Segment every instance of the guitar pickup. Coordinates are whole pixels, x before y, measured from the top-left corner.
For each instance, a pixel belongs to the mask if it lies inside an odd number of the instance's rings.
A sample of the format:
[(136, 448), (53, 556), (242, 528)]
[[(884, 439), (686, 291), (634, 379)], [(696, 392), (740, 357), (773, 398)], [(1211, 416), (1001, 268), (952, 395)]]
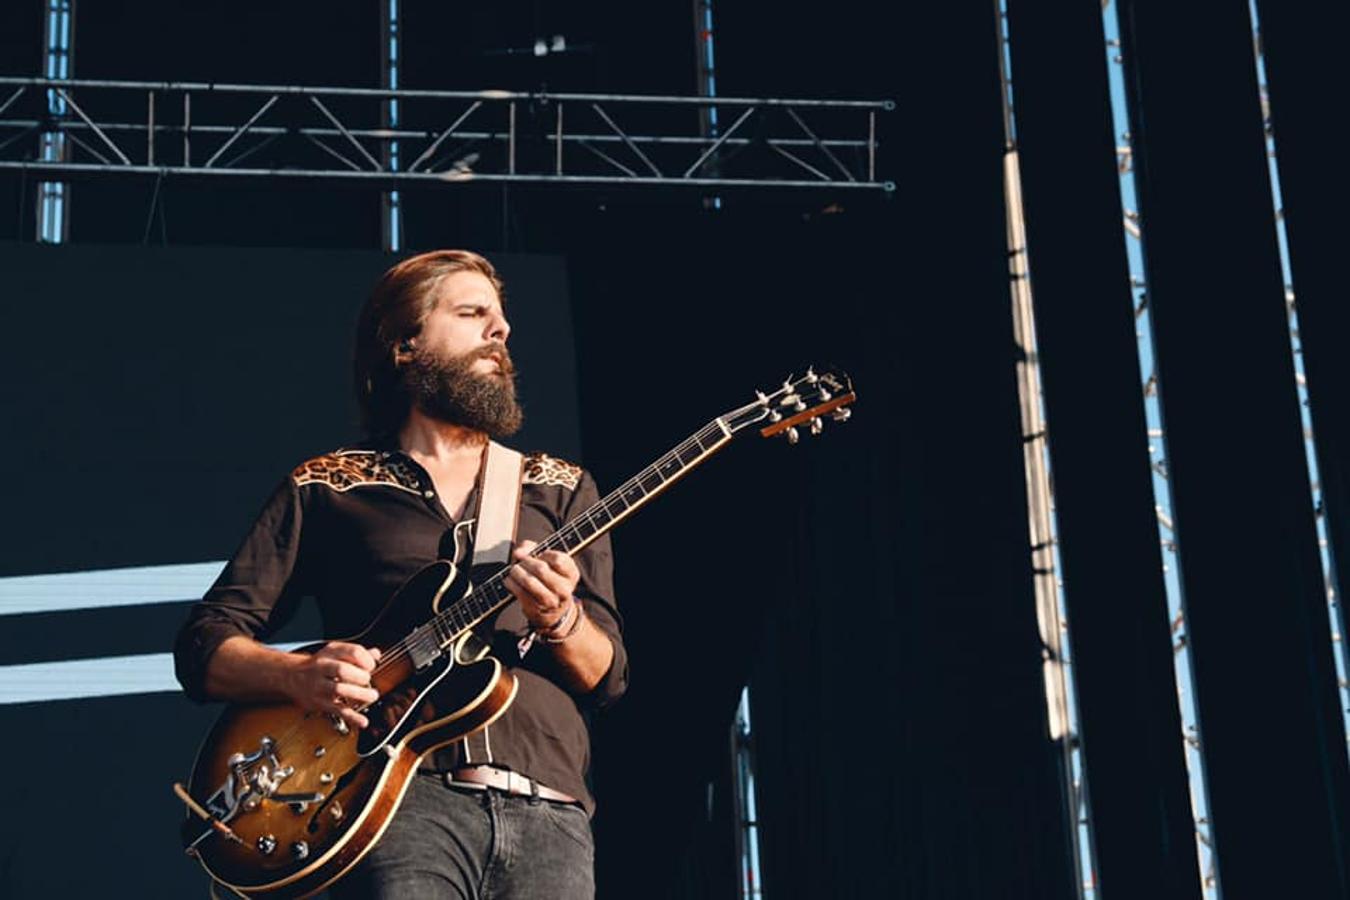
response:
[(414, 669), (420, 671), (440, 657), (443, 653), (438, 646), (431, 644), (418, 646), (420, 642), (414, 641), (409, 650), (410, 659)]

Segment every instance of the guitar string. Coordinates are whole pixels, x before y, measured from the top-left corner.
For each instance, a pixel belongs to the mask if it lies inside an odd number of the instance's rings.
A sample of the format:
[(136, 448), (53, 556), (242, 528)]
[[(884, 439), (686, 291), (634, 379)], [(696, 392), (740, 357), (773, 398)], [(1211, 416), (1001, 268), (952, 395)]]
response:
[[(723, 420), (732, 419), (760, 403), (751, 403), (719, 419), (714, 419), (584, 512), (539, 543), (530, 553), (531, 558), (560, 545), (567, 551), (565, 536), (570, 530), (580, 536), (578, 525), (586, 521), (598, 531), (615, 520), (616, 515), (609, 505), (616, 500), (622, 501), (621, 515), (633, 506), (624, 497), (633, 488), (641, 489), (643, 499), (669, 481), (659, 470), (677, 459), (683, 468), (698, 462), (711, 451), (703, 445), (703, 441), (723, 434)], [(461, 604), (457, 603), (416, 628), (405, 637), (381, 652), (381, 658), (371, 673), (373, 677), (413, 654), (414, 645), (433, 653), (432, 644), (441, 645), (430, 636), (439, 623), (451, 623), (449, 645), (469, 627), (468, 623), (458, 620)], [(489, 586), (502, 581), (507, 570), (503, 569), (478, 587), (464, 600), (472, 605), (472, 598), (486, 592)], [(276, 753), (280, 754), (308, 716), (303, 716), (274, 744)], [(492, 605), (472, 616), (470, 621), (486, 614), (506, 598), (499, 598)], [(594, 516), (601, 508), (609, 518), (606, 523), (596, 523)], [(653, 474), (661, 481), (649, 490), (644, 483)], [(687, 462), (680, 455), (690, 449), (698, 449), (696, 455)], [(353, 708), (361, 714), (379, 701)]]
[[(702, 443), (720, 431), (714, 421), (666, 454), (656, 462), (545, 539), (530, 553), (532, 557), (559, 545), (566, 547), (566, 533), (570, 531), (581, 537), (580, 525), (587, 524), (597, 531), (609, 523), (596, 521), (595, 514), (602, 509), (612, 522), (617, 514), (609, 507), (613, 499), (623, 500), (623, 495), (636, 486), (644, 487), (643, 497), (650, 493), (641, 483), (648, 474), (661, 474), (655, 471), (677, 458), (684, 466), (691, 465), (698, 457), (687, 461), (680, 457), (684, 452), (696, 448), (701, 456), (709, 451)], [(425, 647), (432, 642), (431, 632), (423, 630), (447, 621), (452, 627), (450, 641), (462, 633), (469, 623), (457, 619), (457, 615), (464, 606), (473, 606), (471, 597), (487, 591), (504, 577), (504, 570), (478, 587), (464, 603), (458, 603), (417, 628), (405, 638), (389, 648), (389, 652), (382, 651), (381, 659), (372, 673), (377, 673), (413, 652), (414, 646)], [(476, 618), (488, 612), (489, 608), (482, 610), (474, 610), (471, 618)], [(492, 605), (507, 599), (497, 596)], [(625, 500), (623, 509), (632, 508)]]
[[(815, 380), (808, 377), (793, 382), (790, 378), (782, 389), (714, 420), (563, 527), (554, 532), (531, 551), (531, 557), (561, 544), (566, 552), (572, 552), (565, 540), (566, 532), (573, 532), (584, 541), (578, 525), (588, 522), (597, 533), (614, 523), (615, 515), (609, 504), (615, 499), (622, 501), (621, 516), (633, 507), (623, 498), (634, 486), (641, 490), (643, 500), (670, 480), (661, 475), (660, 469), (674, 459), (678, 460), (683, 468), (701, 461), (721, 444), (715, 440), (711, 449), (703, 446), (703, 439), (721, 435), (728, 438), (763, 416), (728, 428), (727, 422), (733, 422), (744, 413), (757, 407), (765, 411), (779, 394), (793, 392), (803, 382)], [(383, 653), (371, 675), (386, 669), (404, 656), (411, 654), (414, 642), (427, 647), (431, 632), (426, 631), (428, 625), (439, 635), (439, 625), (448, 620), (455, 626), (445, 647), (470, 626), (458, 619), (459, 607), (457, 603), (391, 646), (389, 655)], [(305, 713), (274, 746), (273, 759), (287, 754), (282, 745), (287, 745), (309, 715)], [(502, 570), (469, 595), (469, 600), (502, 580), (506, 570)], [(646, 488), (644, 482), (653, 473), (662, 479), (650, 492)], [(699, 452), (688, 462), (679, 457), (692, 446), (696, 446)], [(602, 509), (609, 518), (603, 523), (596, 523), (595, 514)], [(497, 602), (469, 620), (480, 618), (505, 599), (500, 597)], [(367, 704), (357, 710), (364, 711), (374, 704)]]
[[(713, 420), (567, 524), (539, 543), (531, 552), (532, 558), (561, 544), (566, 549), (565, 533), (569, 531), (580, 532), (576, 526), (587, 521), (597, 530), (605, 526), (594, 520), (595, 513), (602, 508), (612, 521), (616, 515), (609, 505), (615, 500), (622, 501), (623, 512), (632, 507), (623, 496), (636, 487), (641, 489), (644, 498), (667, 481), (658, 470), (676, 459), (684, 466), (693, 464), (710, 451), (702, 443), (722, 432), (717, 420)], [(458, 617), (462, 606), (473, 605), (472, 598), (496, 590), (494, 586), (503, 580), (506, 570), (502, 570), (474, 590), (463, 603), (457, 603), (411, 631), (408, 635), (381, 652), (381, 658), (371, 673), (372, 679), (413, 654), (416, 647), (432, 654), (439, 644), (431, 635), (439, 623), (450, 623), (450, 644), (469, 626)], [(285, 751), (306, 717), (302, 716), (274, 745), (278, 754)], [(649, 491), (643, 483), (654, 474), (662, 480)], [(697, 454), (687, 462), (680, 455), (692, 449), (697, 449)], [(492, 607), (482, 610), (474, 610), (470, 621), (486, 614)], [(379, 700), (353, 708), (362, 714)]]
[[(587, 522), (597, 533), (607, 529), (617, 518), (609, 505), (615, 500), (622, 501), (621, 515), (634, 507), (624, 497), (633, 487), (641, 490), (641, 499), (645, 499), (670, 481), (659, 471), (674, 459), (681, 464), (681, 470), (700, 461), (720, 445), (716, 440), (711, 448), (702, 446), (704, 439), (720, 436), (729, 437), (751, 422), (728, 428), (726, 423), (755, 407), (768, 408), (770, 399), (797, 388), (806, 378), (792, 384), (787, 384), (768, 398), (752, 403), (712, 421), (567, 524), (539, 543), (530, 553), (531, 558), (560, 544), (566, 552), (572, 552), (565, 539), (568, 531), (572, 532), (584, 541), (579, 525)], [(372, 677), (413, 652), (414, 643), (427, 650), (434, 645), (447, 646), (468, 628), (470, 624), (459, 619), (460, 604), (456, 603), (390, 647), (387, 655), (382, 651), (380, 661), (372, 671)], [(278, 758), (287, 752), (283, 749), (308, 717), (308, 712), (275, 743), (273, 757)], [(472, 599), (486, 592), (489, 586), (495, 595), (507, 569), (503, 569), (466, 597), (470, 606)], [(440, 634), (439, 626), (447, 622), (454, 624), (444, 645), (431, 638), (432, 633)], [(500, 597), (492, 605), (470, 617), (470, 623), (506, 600)], [(653, 474), (660, 478), (660, 482), (648, 491), (644, 482)], [(694, 447), (698, 451), (691, 460), (685, 461), (681, 455)], [(594, 519), (600, 509), (609, 519), (599, 523)], [(362, 713), (374, 704), (366, 704), (356, 710)]]

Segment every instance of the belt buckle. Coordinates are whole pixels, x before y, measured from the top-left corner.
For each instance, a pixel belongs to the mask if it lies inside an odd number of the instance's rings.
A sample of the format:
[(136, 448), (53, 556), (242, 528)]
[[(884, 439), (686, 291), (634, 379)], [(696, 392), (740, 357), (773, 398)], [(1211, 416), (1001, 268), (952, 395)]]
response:
[(509, 769), (507, 773), (507, 792), (521, 796), (528, 796), (533, 804), (540, 801), (539, 783), (534, 779)]

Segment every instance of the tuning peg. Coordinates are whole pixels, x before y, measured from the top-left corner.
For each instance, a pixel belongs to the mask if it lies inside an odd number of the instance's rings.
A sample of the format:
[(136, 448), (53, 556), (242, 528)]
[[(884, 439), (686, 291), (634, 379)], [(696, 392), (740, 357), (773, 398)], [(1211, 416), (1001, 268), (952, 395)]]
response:
[(769, 414), (769, 420), (774, 423), (781, 421), (783, 417), (779, 411), (775, 410), (771, 410)]
[(755, 394), (759, 403), (767, 406), (769, 403), (769, 397), (761, 391), (757, 390), (756, 389)]
[(805, 380), (809, 383), (814, 384), (819, 380), (819, 376), (815, 373), (813, 367), (808, 367), (805, 377)]
[(822, 433), (823, 429), (823, 421), (818, 417), (813, 417), (810, 421), (810, 431), (812, 435), (818, 435)]
[(786, 431), (787, 439), (789, 444), (793, 445), (797, 444), (800, 438), (799, 433), (796, 427), (789, 427)]
[(833, 419), (838, 422), (843, 422), (848, 420), (851, 415), (851, 409), (847, 407), (842, 407), (833, 411), (832, 416)]

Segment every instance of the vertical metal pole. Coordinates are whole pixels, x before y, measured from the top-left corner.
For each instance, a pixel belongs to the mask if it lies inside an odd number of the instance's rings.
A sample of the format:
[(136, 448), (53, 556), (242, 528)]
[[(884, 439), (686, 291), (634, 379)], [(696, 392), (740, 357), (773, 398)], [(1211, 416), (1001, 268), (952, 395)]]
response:
[[(44, 28), (44, 76), (50, 79), (70, 79), (73, 73), (74, 0), (47, 0)], [(62, 243), (68, 240), (70, 185), (64, 182), (39, 182), (36, 201), (36, 240), (45, 243)], [(39, 159), (44, 162), (64, 162), (70, 159), (70, 145), (64, 133), (59, 128), (40, 135)], [(67, 103), (53, 88), (47, 91), (47, 108), (52, 119), (58, 123), (67, 115)]]
[(154, 166), (155, 117), (155, 92), (151, 90), (148, 94), (147, 133), (147, 165)]
[(190, 167), (190, 133), (191, 119), (190, 94), (184, 93), (184, 118), (183, 141), (183, 166), (186, 168)]
[(735, 836), (736, 856), (739, 866), (739, 897), (743, 900), (763, 900), (764, 894), (761, 876), (753, 735), (750, 712), (749, 691), (748, 686), (742, 690), (731, 732), (731, 746), (733, 773), (732, 781), (736, 816), (736, 832)]
[(1131, 278), (1144, 403), (1149, 430), (1149, 451), (1152, 470), (1153, 499), (1159, 526), (1159, 541), (1164, 551), (1163, 574), (1173, 646), (1173, 663), (1196, 842), (1197, 863), (1203, 896), (1208, 900), (1218, 900), (1221, 894), (1218, 878), (1218, 860), (1211, 821), (1208, 783), (1195, 687), (1196, 683), (1184, 597), (1180, 579), (1181, 559), (1173, 521), (1174, 504), (1168, 466), (1170, 455), (1163, 424), (1157, 356), (1155, 351), (1152, 304), (1148, 301), (1143, 234), (1132, 212), (1140, 209), (1135, 176), (1134, 137), (1130, 128), (1129, 103), (1121, 32), (1126, 14), (1117, 0), (1103, 4), (1103, 24), (1108, 46), (1114, 49), (1108, 72), (1114, 133), (1125, 142), (1117, 148), (1121, 198), (1126, 217), (1122, 225)]
[[(401, 36), (399, 0), (383, 0), (381, 7), (381, 70), (382, 86), (390, 90), (397, 90), (400, 86), (399, 70), (401, 61)], [(385, 250), (396, 252), (403, 248), (403, 221), (400, 191), (390, 190), (381, 194), (381, 219), (382, 245)], [(400, 98), (390, 97), (381, 104), (382, 127), (396, 130), (401, 120)], [(382, 162), (386, 171), (397, 172), (401, 167), (399, 141), (391, 139), (383, 143), (381, 153)]]
[(872, 109), (869, 113), (868, 146), (868, 178), (869, 182), (875, 182), (876, 137), (876, 111)]
[(1004, 176), (1007, 237), (1013, 312), (1014, 338), (1019, 349), (1017, 371), (1023, 440), (1025, 473), (1037, 619), (1043, 647), (1043, 677), (1050, 735), (1062, 755), (1061, 769), (1065, 782), (1065, 814), (1078, 877), (1076, 888), (1081, 898), (1096, 881), (1085, 767), (1078, 756), (1076, 720), (1067, 665), (1069, 658), (1067, 628), (1062, 614), (1055, 547), (1056, 536), (1049, 464), (1047, 427), (1042, 406), (1042, 386), (1037, 351), (1033, 298), (1029, 271), (1016, 136), (1011, 97), (1003, 0), (995, 0), (994, 8), (999, 40), (999, 66), (1005, 137)]
[(560, 102), (556, 108), (555, 149), (555, 174), (561, 176), (563, 172), (563, 106)]
[[(697, 89), (700, 96), (712, 98), (716, 96), (713, 20), (712, 13), (712, 0), (694, 0), (694, 22)], [(700, 133), (705, 140), (715, 141), (719, 134), (718, 111), (716, 106), (710, 104), (698, 106)], [(720, 174), (719, 159), (715, 156), (708, 160), (705, 167), (708, 175), (715, 178)], [(703, 207), (714, 209), (721, 207), (721, 197), (704, 197)]]
[(516, 174), (516, 104), (513, 100), (509, 105), (508, 161), (508, 172), (513, 175)]

